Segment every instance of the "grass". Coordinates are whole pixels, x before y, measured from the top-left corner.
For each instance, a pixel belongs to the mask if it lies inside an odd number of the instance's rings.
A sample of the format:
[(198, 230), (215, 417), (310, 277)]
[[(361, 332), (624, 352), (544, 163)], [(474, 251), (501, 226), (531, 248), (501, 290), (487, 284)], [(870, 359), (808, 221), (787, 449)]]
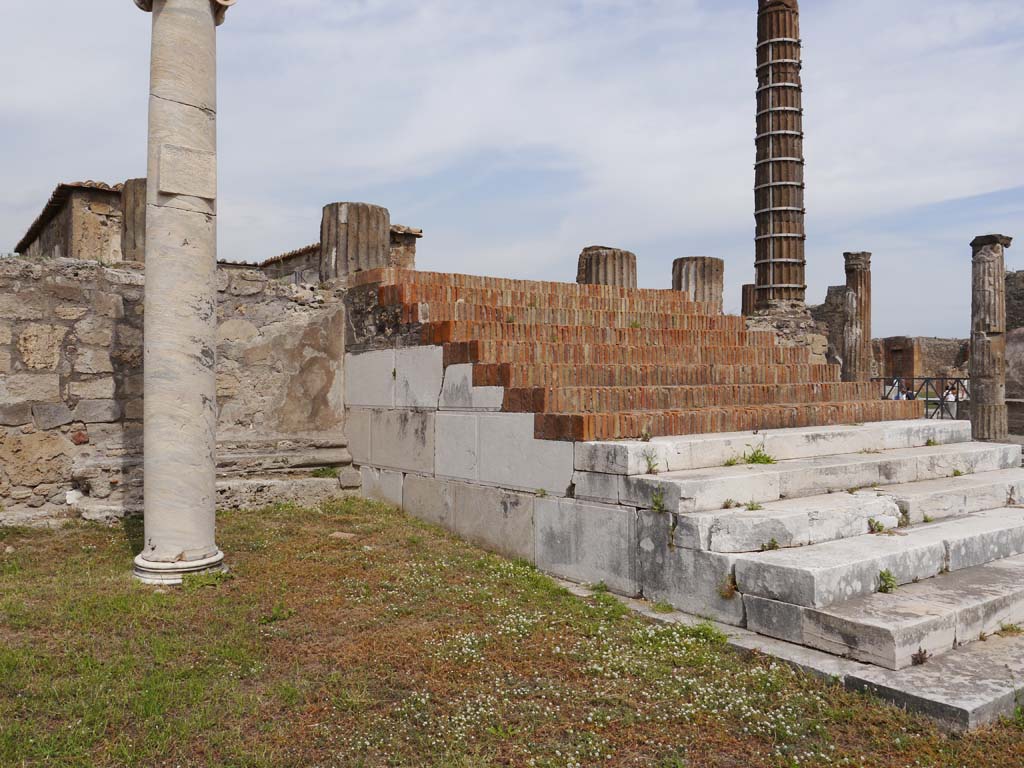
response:
[(338, 478), (338, 467), (318, 467), (311, 473), (313, 478)]
[[(255, 768), (314, 766), (440, 768), (618, 766), (710, 768), (816, 766), (984, 768), (1019, 765), (1024, 732), (1010, 721), (962, 738), (947, 737), (926, 720), (794, 670), (767, 657), (735, 654), (711, 626), (657, 625), (630, 612), (610, 593), (577, 599), (528, 565), (487, 554), (385, 506), (351, 500), (311, 510), (285, 506), (220, 514), (217, 534), (234, 576), (190, 580), (189, 589), (148, 588), (131, 580), (131, 557), (141, 545), (141, 527), (134, 522), (121, 529), (74, 522), (58, 530), (0, 529), (0, 766)], [(337, 532), (356, 534), (354, 539), (330, 538)]]

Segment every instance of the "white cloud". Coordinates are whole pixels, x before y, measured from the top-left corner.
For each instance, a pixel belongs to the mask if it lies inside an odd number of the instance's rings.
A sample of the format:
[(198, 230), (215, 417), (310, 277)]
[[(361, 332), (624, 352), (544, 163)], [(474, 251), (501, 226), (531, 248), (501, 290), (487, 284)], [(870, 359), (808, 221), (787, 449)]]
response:
[[(427, 229), (421, 257), (430, 268), (569, 278), (579, 248), (598, 241), (638, 249), (646, 285), (667, 280), (670, 258), (699, 252), (726, 257), (731, 293), (751, 273), (754, 0), (522, 0), (516, 3), (474, 3), (463, 0), (300, 0), (240, 2), (221, 31), (221, 255), (233, 259), (258, 259), (316, 240), (320, 205), (331, 200), (366, 199), (392, 207), (394, 219)], [(900, 249), (902, 262), (921, 268), (929, 253), (903, 244), (932, 238), (882, 236), (871, 223), (878, 217), (1018, 185), (1023, 162), (1024, 6), (1017, 0), (818, 0), (804, 3), (807, 157), (812, 299), (842, 276), (840, 237), (858, 236), (848, 248)], [(127, 0), (52, 0), (14, 5), (4, 16), (9, 38), (0, 50), (0, 67), (19, 74), (5, 85), (0, 157), (8, 181), (0, 195), (0, 239), (13, 245), (58, 179), (102, 177), (114, 181), (143, 172), (148, 19)], [(925, 300), (961, 303), (964, 287), (945, 284)], [(878, 303), (876, 315), (897, 324), (907, 308)], [(519, 182), (534, 204), (511, 205)], [(976, 232), (950, 233), (961, 248)]]

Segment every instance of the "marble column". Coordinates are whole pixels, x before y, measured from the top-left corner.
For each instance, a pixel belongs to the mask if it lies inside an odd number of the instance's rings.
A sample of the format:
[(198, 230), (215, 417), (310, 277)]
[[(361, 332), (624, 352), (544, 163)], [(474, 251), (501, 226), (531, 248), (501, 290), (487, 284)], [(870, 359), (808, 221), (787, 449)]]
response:
[(984, 441), (1005, 441), (1008, 434), (1008, 415), (1005, 395), (1006, 377), (1005, 249), (1011, 246), (1012, 239), (1003, 235), (989, 235), (976, 237), (972, 243), (972, 320), (969, 363), (971, 395), (970, 409), (973, 439)]
[(235, 0), (136, 0), (136, 4), (152, 14), (152, 37), (145, 254), (144, 435), (144, 500), (145, 528), (143, 550), (135, 559), (135, 577), (146, 583), (179, 584), (184, 575), (223, 568), (223, 554), (215, 543), (216, 315), (216, 27)]
[(672, 277), (672, 289), (687, 293), (692, 301), (716, 305), (720, 312), (724, 299), (724, 278), (725, 264), (722, 259), (710, 257), (686, 257), (677, 259), (673, 262)]
[(579, 257), (577, 279), (578, 284), (617, 286), (633, 289), (637, 288), (637, 270), (635, 254), (624, 250), (600, 246), (592, 246), (584, 249)]
[(849, 382), (865, 382), (871, 380), (873, 355), (872, 342), (871, 313), (871, 252), (846, 252), (844, 256), (848, 292), (852, 297), (846, 316), (843, 337), (843, 349), (842, 380)]

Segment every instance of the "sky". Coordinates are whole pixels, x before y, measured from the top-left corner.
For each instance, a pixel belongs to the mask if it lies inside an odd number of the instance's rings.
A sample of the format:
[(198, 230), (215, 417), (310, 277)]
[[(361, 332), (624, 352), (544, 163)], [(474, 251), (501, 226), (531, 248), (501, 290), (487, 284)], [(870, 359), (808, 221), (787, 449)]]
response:
[[(424, 228), (417, 261), (420, 269), (573, 281), (580, 249), (596, 243), (635, 251), (641, 287), (668, 287), (674, 257), (715, 256), (726, 260), (726, 311), (739, 312), (741, 284), (753, 280), (753, 186), (756, 0), (240, 0), (219, 32), (219, 258), (254, 262), (318, 241), (321, 207), (332, 201), (365, 201), (387, 206), (395, 223)], [(1008, 254), (1008, 269), (1024, 269), (1024, 2), (1014, 0), (803, 0), (801, 17), (804, 52), (808, 302), (820, 303), (828, 285), (843, 283), (843, 251), (873, 251), (874, 335), (967, 336), (970, 317), (970, 240), (993, 231), (1020, 238)], [(0, 36), (0, 178), (0, 252), (13, 249), (58, 182), (92, 179), (114, 183), (145, 174), (149, 17), (128, 0), (2, 0), (4, 24)]]

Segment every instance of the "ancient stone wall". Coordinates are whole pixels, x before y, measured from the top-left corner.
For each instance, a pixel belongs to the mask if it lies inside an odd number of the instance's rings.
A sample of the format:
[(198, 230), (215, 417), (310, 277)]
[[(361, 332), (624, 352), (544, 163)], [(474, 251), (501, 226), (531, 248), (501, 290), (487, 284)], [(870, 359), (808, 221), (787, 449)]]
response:
[(829, 286), (824, 303), (808, 307), (811, 317), (823, 327), (827, 329), (828, 349), (827, 355), (830, 363), (843, 364), (844, 333), (850, 302), (850, 290), (845, 286)]
[(109, 264), (122, 261), (122, 214), (121, 187), (92, 182), (59, 185), (37, 219), (16, 248), (17, 252), (32, 258), (60, 258), (89, 259)]
[(7, 515), (51, 515), (73, 500), (76, 487), (101, 499), (142, 492), (129, 470), (136, 465), (141, 446), (143, 276), (137, 269), (107, 269), (94, 262), (66, 259), (42, 261), (9, 258), (0, 262), (0, 501)]
[(873, 340), (874, 357), (877, 376), (887, 378), (966, 377), (969, 354), (969, 342), (964, 339), (949, 339), (926, 337), (891, 337)]
[[(108, 264), (145, 261), (145, 233), (146, 179), (141, 177), (113, 186), (98, 182), (78, 182), (59, 185), (14, 251), (30, 258), (71, 258), (97, 261)], [(260, 269), (273, 279), (297, 283), (320, 283), (321, 243), (316, 243), (269, 259), (258, 264), (219, 262), (223, 268)], [(423, 237), (422, 229), (392, 223), (387, 245), (386, 266), (415, 269), (417, 241)]]
[(1006, 316), (1007, 332), (1024, 327), (1024, 271), (1008, 271), (1005, 278), (1006, 294)]
[[(78, 515), (105, 520), (142, 509), (142, 363), (144, 274), (139, 264), (108, 268), (94, 262), (68, 259), (39, 260), (11, 258), (0, 262), (0, 523)], [(240, 479), (245, 499), (257, 504), (271, 496), (260, 493), (285, 479), (308, 476), (312, 468), (339, 467), (342, 484), (355, 485), (359, 480), (343, 470), (351, 462), (344, 435), (344, 312), (339, 296), (312, 287), (278, 284), (256, 270), (218, 270), (218, 460), (220, 477)], [(236, 503), (233, 486), (218, 489), (222, 506)]]
[(828, 329), (809, 315), (775, 315), (756, 313), (746, 318), (746, 326), (750, 331), (769, 332), (775, 334), (777, 344), (782, 347), (797, 348), (807, 348), (810, 355), (808, 364), (817, 365), (829, 363), (828, 352), (829, 348)]

